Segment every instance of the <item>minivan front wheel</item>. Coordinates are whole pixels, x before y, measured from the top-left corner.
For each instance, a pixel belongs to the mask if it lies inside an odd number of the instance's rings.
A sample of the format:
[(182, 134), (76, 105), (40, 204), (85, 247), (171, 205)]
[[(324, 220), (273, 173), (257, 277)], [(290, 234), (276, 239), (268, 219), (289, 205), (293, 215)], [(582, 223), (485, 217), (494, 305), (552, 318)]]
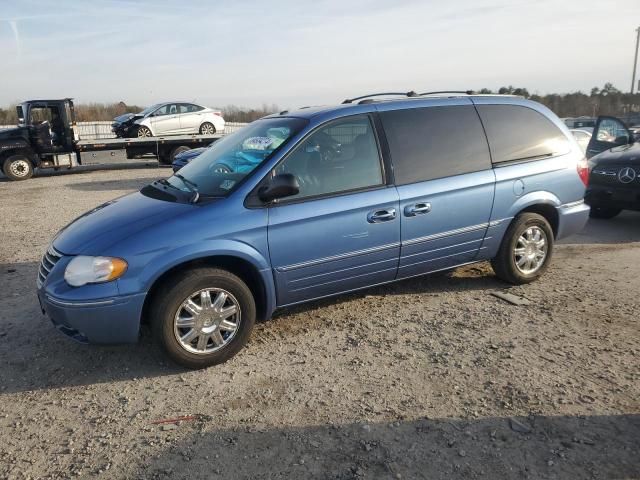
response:
[(152, 300), (151, 311), (151, 321), (154, 335), (171, 358), (179, 364), (189, 368), (202, 368), (221, 363), (231, 358), (242, 349), (247, 342), (255, 322), (256, 310), (255, 303), (251, 291), (242, 280), (228, 271), (212, 268), (199, 268), (184, 272), (162, 286)]
[(515, 218), (507, 230), (497, 255), (491, 262), (493, 268), (497, 276), (508, 283), (517, 284), (524, 284), (532, 282), (542, 275), (548, 267), (552, 255), (554, 238), (552, 229), (548, 221), (541, 215), (527, 212), (519, 215)]

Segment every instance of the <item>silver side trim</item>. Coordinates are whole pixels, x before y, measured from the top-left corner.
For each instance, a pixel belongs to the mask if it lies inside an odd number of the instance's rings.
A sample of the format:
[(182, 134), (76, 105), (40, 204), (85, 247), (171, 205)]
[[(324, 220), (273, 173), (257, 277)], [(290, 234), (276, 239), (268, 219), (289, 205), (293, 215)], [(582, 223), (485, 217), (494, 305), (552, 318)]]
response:
[(502, 222), (511, 220), (512, 217), (508, 217), (510, 218), (506, 218), (493, 220), (489, 223), (489, 227), (494, 227), (500, 225)]
[(50, 296), (51, 295), (46, 295), (46, 299), (53, 304), (58, 306), (81, 307), (107, 305), (113, 304), (116, 301), (112, 299), (107, 300), (93, 301), (66, 301), (60, 300)]
[(584, 199), (582, 199), (580, 200), (564, 204), (560, 206), (560, 208), (565, 209), (573, 208), (581, 205), (584, 204)]
[(402, 246), (411, 245), (419, 243), (425, 242), (450, 236), (473, 232), (479, 230), (486, 229), (489, 225), (489, 223), (480, 224), (461, 228), (430, 235), (409, 240), (402, 242)]
[(459, 252), (435, 258), (420, 261), (406, 264), (404, 265), (400, 265), (398, 269), (399, 273), (403, 268), (404, 269), (415, 266), (415, 265), (419, 265), (446, 259), (449, 258), (472, 253), (479, 251), (475, 248), (470, 250)]
[(317, 259), (290, 265), (276, 267), (276, 271), (281, 272), (285, 272), (301, 268), (304, 268), (329, 262), (348, 258), (377, 252), (399, 247), (401, 243), (392, 243), (384, 245), (355, 251)]

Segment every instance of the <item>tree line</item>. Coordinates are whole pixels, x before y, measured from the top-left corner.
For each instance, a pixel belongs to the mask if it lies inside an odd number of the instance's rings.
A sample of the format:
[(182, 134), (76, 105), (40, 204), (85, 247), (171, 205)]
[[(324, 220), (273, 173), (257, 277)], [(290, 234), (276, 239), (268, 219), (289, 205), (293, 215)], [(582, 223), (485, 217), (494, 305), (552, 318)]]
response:
[[(138, 113), (146, 107), (135, 105), (128, 105), (123, 102), (115, 103), (98, 103), (74, 104), (77, 122), (102, 121), (110, 121), (117, 116), (127, 113)], [(229, 105), (221, 109), (223, 116), (227, 122), (251, 122), (257, 119), (281, 110), (274, 104), (270, 105), (264, 104), (260, 107), (256, 108), (246, 108), (234, 105)], [(0, 107), (0, 125), (13, 125), (17, 124), (16, 104), (3, 108)]]
[[(476, 93), (487, 94), (493, 93), (518, 95), (544, 104), (560, 117), (568, 117), (610, 115), (621, 117), (627, 117), (633, 114), (640, 115), (640, 93), (632, 94), (622, 92), (610, 83), (606, 83), (603, 87), (593, 87), (588, 94), (580, 91), (561, 94), (553, 93), (542, 95), (535, 93), (531, 94), (527, 88), (508, 86), (499, 88), (496, 92), (486, 88), (479, 89)], [(145, 107), (118, 102), (116, 103), (91, 103), (75, 105), (77, 121), (109, 121), (119, 115), (130, 112), (135, 114)], [(225, 120), (229, 122), (250, 122), (264, 116), (281, 110), (276, 104), (269, 105), (265, 103), (259, 108), (248, 108), (235, 105), (228, 105), (221, 109)], [(15, 125), (17, 122), (15, 104), (5, 109), (0, 107), (0, 125)]]
[(488, 94), (494, 93), (519, 95), (545, 105), (561, 118), (568, 117), (608, 115), (623, 117), (640, 113), (640, 93), (631, 94), (622, 92), (610, 83), (606, 83), (602, 88), (593, 87), (588, 94), (580, 91), (563, 94), (552, 93), (544, 95), (532, 94), (525, 88), (509, 86), (500, 88), (495, 92), (486, 88), (480, 89), (477, 93)]

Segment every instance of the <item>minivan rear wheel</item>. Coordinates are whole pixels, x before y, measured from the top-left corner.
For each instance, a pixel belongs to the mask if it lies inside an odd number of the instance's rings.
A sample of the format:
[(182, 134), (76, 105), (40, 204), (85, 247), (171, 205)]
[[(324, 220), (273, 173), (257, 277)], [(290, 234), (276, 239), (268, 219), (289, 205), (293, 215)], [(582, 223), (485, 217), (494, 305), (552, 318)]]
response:
[(491, 262), (493, 268), (497, 276), (508, 283), (516, 284), (524, 284), (532, 282), (542, 275), (548, 267), (552, 255), (554, 238), (552, 229), (548, 221), (539, 214), (527, 212), (519, 215), (514, 219), (506, 232), (497, 255)]
[(203, 368), (224, 362), (232, 357), (242, 349), (247, 342), (255, 323), (256, 311), (255, 303), (252, 293), (245, 283), (235, 275), (225, 270), (210, 268), (197, 268), (182, 273), (165, 283), (154, 296), (151, 306), (151, 323), (154, 336), (163, 347), (171, 359), (183, 366), (194, 369)]

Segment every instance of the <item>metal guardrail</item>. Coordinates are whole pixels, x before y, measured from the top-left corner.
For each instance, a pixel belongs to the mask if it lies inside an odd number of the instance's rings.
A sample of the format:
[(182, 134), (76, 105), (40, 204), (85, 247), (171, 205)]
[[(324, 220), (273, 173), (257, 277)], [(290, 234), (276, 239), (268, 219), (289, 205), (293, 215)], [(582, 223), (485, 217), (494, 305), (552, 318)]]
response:
[[(99, 140), (116, 138), (111, 129), (112, 121), (96, 121), (94, 122), (78, 122), (77, 125), (79, 135), (81, 140)], [(237, 122), (226, 122), (225, 127), (224, 134), (232, 133), (247, 125), (247, 123)], [(14, 125), (0, 125), (0, 130), (17, 127)]]

